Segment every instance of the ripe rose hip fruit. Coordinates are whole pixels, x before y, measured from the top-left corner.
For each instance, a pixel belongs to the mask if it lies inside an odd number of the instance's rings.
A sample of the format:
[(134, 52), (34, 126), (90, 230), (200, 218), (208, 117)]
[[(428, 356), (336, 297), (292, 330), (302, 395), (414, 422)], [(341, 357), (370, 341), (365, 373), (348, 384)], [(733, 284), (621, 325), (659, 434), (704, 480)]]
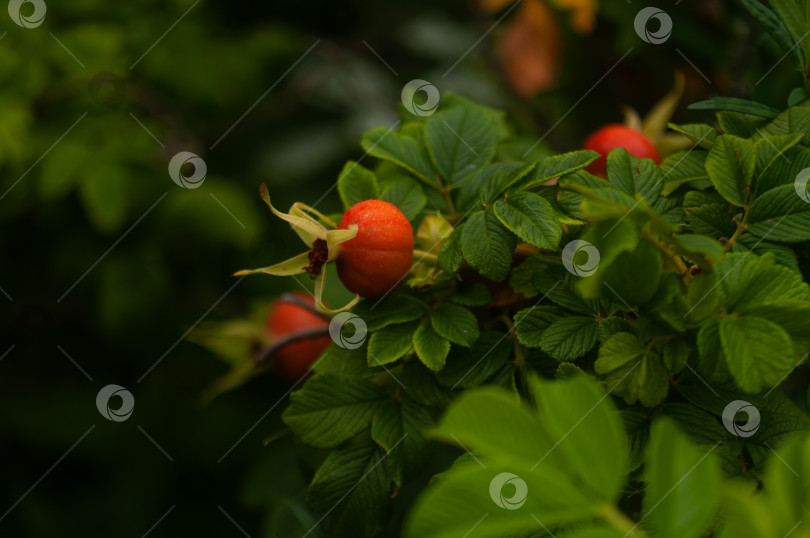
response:
[[(313, 330), (324, 330), (324, 335), (292, 342), (283, 346), (275, 354), (273, 358), (276, 372), (285, 379), (291, 382), (297, 381), (306, 374), (310, 367), (333, 341), (328, 334), (329, 321), (313, 312), (295, 303), (282, 298), (273, 303), (269, 311), (266, 325), (267, 333), (271, 340), (271, 344), (283, 338)], [(310, 305), (314, 305), (314, 299), (307, 294), (296, 292), (295, 296), (302, 301)]]
[(641, 132), (622, 124), (608, 124), (590, 134), (585, 141), (582, 149), (593, 150), (600, 153), (600, 157), (585, 169), (594, 175), (604, 178), (606, 177), (606, 159), (611, 150), (618, 148), (624, 148), (631, 154), (639, 158), (649, 158), (660, 164), (660, 157), (658, 151), (649, 139)]
[(364, 297), (377, 297), (385, 294), (404, 281), (411, 268), (413, 258), (414, 240), (412, 226), (403, 213), (391, 203), (379, 200), (366, 200), (353, 205), (343, 216), (339, 224), (339, 229), (346, 229), (353, 224), (358, 224), (358, 233), (354, 238), (340, 245), (336, 262), (339, 278), (347, 289)]

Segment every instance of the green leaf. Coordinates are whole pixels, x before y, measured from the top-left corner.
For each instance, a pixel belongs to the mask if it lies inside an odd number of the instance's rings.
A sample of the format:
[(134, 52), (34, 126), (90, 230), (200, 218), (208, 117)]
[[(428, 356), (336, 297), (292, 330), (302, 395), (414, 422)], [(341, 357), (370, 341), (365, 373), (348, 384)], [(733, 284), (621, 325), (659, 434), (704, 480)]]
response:
[(343, 447), (332, 452), (318, 469), (310, 485), (307, 498), (308, 504), (314, 512), (325, 514), (329, 519), (330, 535), (345, 536), (376, 536), (384, 529), (390, 510), (391, 478), (384, 462), (385, 452), (374, 443), (367, 441)]
[(373, 332), (369, 340), (368, 349), (368, 366), (374, 366), (383, 365), (393, 362), (409, 353), (412, 347), (412, 343), (417, 329), (417, 323), (408, 323), (388, 326), (378, 331)]
[(706, 149), (711, 149), (715, 140), (719, 134), (715, 128), (707, 124), (688, 124), (680, 125), (669, 123), (668, 127), (673, 130), (688, 137), (694, 144)]
[(778, 115), (780, 111), (766, 105), (753, 101), (736, 98), (726, 97), (715, 97), (700, 101), (690, 104), (687, 108), (690, 110), (719, 110), (730, 111), (772, 119)]
[(567, 532), (564, 536), (566, 538), (626, 538), (625, 533), (614, 529), (614, 528), (602, 526), (596, 526), (589, 528), (584, 528), (577, 525), (577, 528), (571, 532)]
[(808, 484), (806, 478), (810, 470), (810, 438), (806, 436), (795, 436), (776, 449), (776, 453), (768, 462), (763, 480), (767, 480), (769, 487), (767, 491), (767, 504), (770, 509), (772, 521), (777, 523), (777, 533), (773, 535), (780, 537), (792, 534), (792, 529), (800, 531), (799, 536), (807, 531), (807, 525), (801, 525), (796, 529), (796, 524), (805, 518), (808, 510), (807, 506)]
[(380, 127), (367, 132), (363, 136), (361, 140), (361, 147), (369, 154), (375, 157), (392, 162), (413, 173), (430, 186), (436, 186), (435, 174), (427, 154), (415, 138), (386, 128)]
[(717, 383), (725, 382), (731, 380), (731, 375), (719, 336), (719, 324), (714, 318), (708, 322), (703, 324), (698, 333), (697, 341), (700, 361), (699, 360), (698, 370), (702, 376), (710, 382)]
[(419, 471), (425, 459), (429, 455), (430, 443), (425, 437), (423, 432), (435, 423), (428, 412), (421, 406), (407, 398), (401, 400), (387, 402), (373, 419), (371, 431), (372, 439), (387, 451), (387, 464), (393, 480), (398, 486), (402, 485), (404, 479), (408, 479)]
[(461, 348), (453, 348), (442, 371), (438, 373), (438, 379), (443, 385), (453, 388), (468, 388), (480, 385), (490, 378), (508, 362), (513, 350), (512, 341), (505, 334), (494, 331), (485, 331), (481, 335), (469, 351)]
[(490, 201), (482, 202), (482, 194), (489, 184), (495, 184), (499, 185), (507, 183), (510, 175), (520, 170), (526, 166), (521, 163), (509, 162), (498, 162), (485, 165), (479, 168), (459, 181), (460, 187), (456, 196), (456, 207), (458, 211), (463, 213), (474, 208), (477, 205), (482, 208), (485, 203), (490, 203)]
[(454, 343), (467, 347), (471, 347), (474, 342), (478, 339), (479, 335), (478, 320), (469, 310), (463, 307), (447, 303), (444, 303), (430, 313), (430, 322), (434, 330), (442, 337)]
[(783, 185), (767, 191), (756, 198), (750, 210), (748, 218), (748, 231), (764, 239), (780, 242), (798, 242), (810, 240), (810, 203), (805, 202), (796, 192), (794, 185)]
[(758, 256), (747, 253), (727, 254), (722, 263), (716, 266), (724, 289), (726, 309), (743, 314), (754, 313), (763, 306), (799, 302), (807, 303), (810, 299), (810, 287), (803, 282), (799, 274), (785, 267), (776, 265), (773, 256), (769, 254)]
[(580, 150), (547, 157), (538, 161), (532, 173), (522, 180), (517, 188), (520, 190), (527, 190), (537, 187), (550, 180), (573, 172), (584, 168), (594, 161), (599, 158), (599, 154), (591, 150)]
[(724, 300), (724, 290), (716, 273), (717, 272), (707, 273), (702, 272), (695, 276), (689, 286), (687, 293), (687, 311), (685, 315), (691, 322), (699, 323), (703, 321), (707, 318), (716, 314), (720, 308)]
[(463, 224), (459, 224), (454, 230), (445, 240), (445, 242), (439, 253), (438, 260), (439, 267), (447, 274), (454, 274), (461, 266), (464, 260), (462, 249), (462, 234)]
[(761, 414), (760, 426), (754, 435), (746, 439), (746, 444), (758, 444), (763, 446), (767, 443), (774, 446), (787, 440), (797, 432), (806, 432), (810, 430), (810, 418), (779, 390), (769, 391), (763, 395), (747, 394), (742, 392), (731, 383), (721, 385), (715, 384), (710, 391), (701, 381), (696, 379), (691, 383), (678, 382), (677, 389), (680, 394), (695, 405), (714, 415), (715, 425), (719, 425), (722, 438), (729, 439), (726, 429), (715, 421), (721, 417), (728, 403), (735, 400), (745, 400), (755, 406)]
[(544, 331), (541, 340), (541, 349), (559, 361), (570, 362), (583, 356), (595, 346), (598, 340), (598, 323), (593, 317), (572, 316), (556, 320)]
[(423, 323), (417, 330), (413, 338), (413, 344), (417, 355), (421, 362), (430, 369), (434, 371), (440, 371), (444, 367), (446, 358), (450, 350), (451, 345), (449, 341), (437, 333), (431, 325), (427, 323)]
[(691, 352), (689, 347), (682, 337), (676, 337), (667, 341), (663, 347), (662, 356), (665, 366), (668, 372), (677, 374), (683, 370)]
[(792, 342), (788, 334), (778, 325), (766, 319), (754, 316), (743, 316), (734, 318), (729, 316), (721, 319), (719, 325), (719, 334), (730, 372), (741, 389), (747, 392), (755, 392), (772, 388), (779, 383), (795, 364)]
[[(591, 518), (597, 514), (597, 507), (614, 502), (622, 487), (627, 469), (627, 441), (619, 415), (598, 384), (586, 376), (551, 382), (529, 377), (528, 384), (530, 393), (537, 406), (534, 412), (521, 403), (518, 397), (504, 390), (491, 387), (465, 391), (451, 407), (436, 432), (439, 437), (474, 451), (478, 457), (454, 467), (433, 482), (417, 502), (406, 525), (405, 536), (508, 536), (537, 526), (537, 520), (554, 527)], [(499, 509), (505, 505), (517, 508), (510, 510)], [(502, 489), (509, 482), (510, 490)]]
[[(702, 450), (713, 449), (712, 455), (717, 458), (724, 474), (728, 476), (738, 475), (744, 470), (742, 461), (745, 457), (741, 443), (727, 431), (718, 416), (713, 416), (688, 402), (674, 402), (666, 404), (665, 415), (675, 420), (677, 424), (693, 443), (698, 444)], [(708, 391), (703, 383), (695, 380), (703, 386), (712, 398), (718, 398), (712, 392)], [(723, 401), (723, 406), (727, 405), (728, 401)], [(753, 450), (759, 448), (752, 445)]]
[(497, 200), (493, 207), (494, 212), (500, 222), (526, 243), (542, 249), (553, 249), (558, 246), (562, 233), (562, 227), (550, 203), (537, 194), (526, 192), (517, 192), (510, 195), (504, 200)]
[(96, 229), (104, 233), (111, 233), (119, 230), (126, 220), (130, 197), (129, 190), (129, 183), (125, 168), (101, 162), (95, 164), (84, 171), (79, 190), (80, 197), (88, 216)]
[(753, 142), (731, 135), (721, 135), (716, 140), (706, 160), (706, 169), (710, 179), (716, 190), (724, 199), (737, 206), (745, 206), (749, 195), (748, 189), (756, 162), (756, 154)]
[(784, 111), (771, 122), (760, 129), (758, 135), (763, 136), (786, 135), (796, 133), (804, 134), (803, 143), (806, 144), (810, 141), (810, 109), (802, 106), (794, 106)]
[(677, 244), (689, 253), (703, 255), (715, 262), (719, 262), (723, 257), (725, 253), (723, 245), (716, 240), (704, 235), (692, 234), (682, 234), (672, 237)]
[(361, 377), (367, 370), (367, 343), (353, 349), (346, 348), (333, 343), (328, 347), (317, 361), (313, 364), (312, 369), (316, 374), (343, 374), (355, 377)]
[(706, 151), (694, 150), (677, 152), (671, 155), (664, 160), (661, 165), (662, 179), (664, 182), (661, 194), (667, 196), (676, 190), (677, 188), (686, 183), (708, 181), (709, 179), (705, 166), (706, 159), (708, 154)]
[(761, 131), (768, 123), (768, 119), (757, 116), (735, 112), (727, 111), (721, 111), (716, 113), (718, 125), (722, 131), (728, 135), (732, 135), (746, 139), (752, 139), (758, 136)]
[(647, 455), (647, 464), (645, 471), (644, 515), (642, 519), (660, 538), (697, 538), (704, 535), (716, 517), (721, 501), (721, 475), (715, 458), (711, 453), (713, 449), (703, 451), (694, 446), (670, 420), (660, 419), (653, 423)]
[(454, 184), (477, 168), (491, 161), (495, 153), (495, 146), (498, 140), (498, 122), (495, 116), (478, 106), (462, 106), (439, 112), (428, 118), (425, 124), (425, 139), (432, 160), (441, 177), (449, 184)]
[(533, 413), (517, 396), (497, 387), (487, 386), (463, 392), (451, 406), (432, 435), (453, 444), (461, 443), (479, 455), (491, 461), (513, 462), (528, 467), (535, 464), (540, 457), (553, 446), (553, 441), (545, 432), (543, 425)]
[(582, 299), (575, 291), (576, 278), (560, 265), (551, 265), (533, 274), (531, 282), (534, 288), (547, 299), (564, 308), (580, 314), (591, 315), (598, 313), (599, 307), (596, 302)]
[(651, 299), (657, 289), (662, 272), (663, 263), (659, 251), (651, 242), (644, 240), (639, 243), (634, 250), (622, 251), (612, 260), (607, 259), (600, 262), (599, 269), (593, 276), (583, 279), (579, 282), (578, 289), (585, 298), (603, 298), (621, 306), (627, 310), (632, 310), (633, 305), (640, 305)]
[(599, 348), (599, 357), (594, 364), (594, 371), (599, 375), (606, 376), (606, 384), (609, 391), (621, 397), (630, 405), (639, 400), (645, 407), (655, 407), (667, 396), (669, 382), (663, 360), (648, 349), (633, 334), (620, 332), (615, 334)]
[(801, 132), (788, 135), (780, 135), (764, 137), (756, 141), (755, 147), (757, 158), (757, 175), (765, 174), (774, 163), (781, 160), (788, 164), (790, 159), (783, 154), (801, 141), (803, 136)]
[(480, 193), (480, 200), (483, 206), (487, 206), (493, 204), (506, 190), (511, 190), (511, 188), (534, 169), (534, 163), (515, 169), (514, 171), (499, 173), (492, 176), (483, 186)]
[(686, 194), (684, 201), (685, 218), (691, 226), (693, 232), (717, 238), (722, 237), (730, 237), (737, 228), (732, 218), (740, 211), (715, 194), (711, 193), (704, 193), (692, 191)]
[(542, 336), (546, 329), (553, 323), (561, 319), (562, 311), (557, 307), (541, 305), (532, 307), (518, 312), (514, 318), (514, 326), (517, 333), (519, 342), (527, 347), (533, 348), (537, 348), (541, 346)]
[(634, 329), (633, 327), (628, 321), (621, 317), (615, 316), (611, 316), (600, 321), (599, 325), (598, 338), (600, 343), (606, 343), (615, 333), (624, 332), (633, 333)]
[(479, 282), (457, 288), (451, 295), (448, 300), (454, 303), (464, 306), (483, 306), (492, 303), (492, 295), (489, 289), (485, 284)]
[(640, 159), (630, 154), (623, 148), (617, 148), (609, 153), (607, 160), (607, 181), (619, 190), (635, 198), (635, 194), (641, 194), (649, 203), (653, 203), (660, 195), (662, 183), (661, 170), (652, 159)]
[[(726, 504), (721, 530), (717, 533), (718, 538), (732, 538), (749, 535), (761, 538), (783, 538), (790, 535), (789, 528), (784, 532), (776, 531), (778, 518), (760, 496), (755, 496), (751, 491), (747, 482), (741, 480), (726, 482), (724, 489), (724, 496)], [(747, 0), (753, 2), (758, 0)]]
[[(584, 216), (581, 205), (586, 199), (585, 192), (595, 192), (601, 195), (609, 192), (618, 193), (612, 185), (603, 179), (594, 176), (582, 170), (578, 170), (573, 173), (562, 178), (558, 182), (559, 191), (558, 196), (558, 202), (561, 208), (569, 215), (577, 219), (582, 219)], [(634, 201), (630, 200), (630, 206), (635, 205)]]
[(387, 392), (381, 387), (365, 379), (331, 374), (324, 374), (315, 376), (306, 382), (303, 388), (291, 394), (289, 406), (282, 415), (283, 420), (305, 443), (321, 448), (333, 447), (361, 432), (370, 425), (372, 417), (387, 398)]
[(807, 36), (810, 31), (806, 17), (806, 13), (800, 7), (795, 0), (768, 0), (771, 7), (784, 25), (793, 37), (793, 46), (799, 51), (802, 62), (800, 65), (796, 66), (798, 71), (803, 74), (807, 73), (808, 49)]
[(506, 229), (503, 226), (492, 212), (476, 212), (465, 223), (461, 236), (461, 244), (463, 255), (472, 268), (483, 276), (496, 281), (502, 281), (508, 274), (512, 261), (512, 253), (516, 244), (514, 235)]
[(413, 221), (423, 210), (427, 203), (427, 198), (424, 193), (422, 186), (418, 182), (406, 177), (402, 177), (392, 182), (385, 187), (379, 197), (379, 199), (390, 202), (399, 208), (408, 220)]
[(628, 462), (628, 442), (619, 414), (601, 386), (589, 376), (574, 376), (568, 379), (551, 381), (532, 376), (529, 380), (530, 392), (536, 403), (538, 418), (556, 444), (547, 452), (538, 447), (537, 451), (543, 454), (536, 466), (545, 463), (553, 464), (556, 457), (562, 458), (566, 464), (563, 468), (570, 469), (577, 477), (575, 482), (585, 485), (592, 493), (592, 497), (603, 501), (612, 502), (619, 494), (624, 483)]
[(361, 165), (354, 161), (348, 161), (338, 177), (337, 185), (337, 189), (345, 210), (357, 203), (366, 200), (380, 198), (379, 191), (375, 174)]
[(69, 138), (54, 146), (43, 161), (39, 178), (39, 192), (42, 197), (49, 200), (54, 200), (60, 198), (68, 192), (77, 182), (82, 177), (80, 173), (85, 167), (88, 160), (93, 157), (93, 145), (79, 141), (74, 141)]
[(532, 280), (536, 274), (547, 269), (548, 265), (547, 261), (542, 257), (538, 255), (531, 255), (516, 267), (512, 269), (509, 284), (512, 289), (528, 298), (536, 296), (539, 292), (532, 282)]
[[(544, 469), (542, 474), (511, 463), (489, 463), (485, 469), (475, 463), (460, 465), (432, 483), (417, 500), (406, 521), (403, 533), (404, 538), (488, 538), (524, 535), (527, 529), (536, 529), (538, 520), (549, 527), (585, 520), (597, 514), (598, 506), (565, 475), (557, 469)], [(515, 482), (525, 486), (525, 501), (518, 510), (501, 508), (493, 499), (507, 506), (517, 493)], [(493, 487), (494, 497), (490, 492)]]
[(453, 399), (457, 394), (440, 384), (435, 373), (428, 369), (419, 361), (405, 361), (398, 376), (405, 387), (407, 387), (407, 395), (416, 402), (422, 405), (442, 409), (446, 407)]
[(807, 91), (803, 86), (800, 86), (793, 88), (788, 96), (787, 101), (788, 106), (791, 107), (796, 106), (807, 100), (810, 96)]
[(796, 38), (792, 36), (790, 32), (780, 18), (771, 10), (758, 0), (741, 0), (746, 9), (751, 13), (780, 47), (781, 47), (785, 54), (789, 55), (795, 69), (801, 72), (804, 64), (800, 48), (796, 46)]
[(774, 255), (776, 262), (792, 269), (795, 271), (800, 271), (796, 253), (795, 253), (791, 246), (779, 244), (764, 240), (753, 234), (744, 234), (739, 236), (732, 249), (732, 252), (752, 252), (759, 255), (770, 253)]
[(381, 299), (365, 299), (352, 308), (352, 312), (360, 317), (366, 324), (369, 332), (376, 332), (383, 328), (393, 324), (405, 323), (416, 320), (423, 316), (427, 310), (426, 305), (419, 300), (403, 293), (395, 292)]

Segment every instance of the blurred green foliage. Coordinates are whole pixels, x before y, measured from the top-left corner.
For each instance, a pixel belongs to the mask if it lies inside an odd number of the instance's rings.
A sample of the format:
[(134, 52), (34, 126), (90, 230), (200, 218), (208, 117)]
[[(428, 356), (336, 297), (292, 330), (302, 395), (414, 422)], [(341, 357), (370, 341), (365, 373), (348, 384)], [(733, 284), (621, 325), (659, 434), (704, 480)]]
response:
[[(268, 375), (201, 408), (201, 393), (227, 366), (182, 338), (199, 320), (237, 318), (283, 290), (311, 285), (306, 280), (249, 279), (236, 285), (230, 274), (237, 268), (266, 265), (298, 252), (298, 239), (270, 216), (257, 196), (258, 184), (266, 181), (280, 209), (299, 199), (330, 213), (340, 208), (333, 186), (344, 160), (361, 158), (360, 134), (373, 127), (394, 124), (401, 86), (413, 78), (429, 79), (442, 93), (454, 91), (506, 110), (529, 139), (541, 138), (555, 151), (576, 149), (586, 134), (604, 122), (620, 121), (622, 104), (644, 112), (670, 88), (676, 68), (687, 73), (686, 103), (714, 95), (746, 96), (781, 107), (797, 80), (787, 62), (777, 64), (780, 53), (736, 3), (713, 0), (669, 8), (676, 29), (666, 45), (646, 46), (631, 28), (636, 6), (603, 1), (594, 33), (577, 35), (562, 16), (564, 51), (558, 88), (529, 100), (516, 97), (499, 74), (490, 51), (503, 26), (488, 32), (504, 11), (487, 16), (465, 2), (392, 1), (383, 5), (362, 0), (266, 3), (138, 0), (113, 4), (99, 0), (48, 1), (47, 17), (38, 28), (22, 28), (0, 13), (0, 280), (3, 327), (0, 345), (0, 455), (5, 464), (0, 489), (0, 536), (238, 535), (234, 521), (252, 536), (294, 536), (313, 523), (304, 508), (305, 485), (324, 454), (308, 452), (285, 430), (279, 418), (283, 403), (269, 411), (289, 387)], [(104, 420), (94, 406), (96, 392), (109, 382), (126, 386), (136, 398), (135, 414), (122, 424)], [(179, 189), (166, 173), (169, 159), (179, 151), (191, 151), (206, 159), (208, 176), (197, 190)], [(679, 124), (712, 116), (681, 109), (675, 119)], [(756, 80), (773, 66), (764, 83)], [(607, 77), (600, 78), (627, 52)]]

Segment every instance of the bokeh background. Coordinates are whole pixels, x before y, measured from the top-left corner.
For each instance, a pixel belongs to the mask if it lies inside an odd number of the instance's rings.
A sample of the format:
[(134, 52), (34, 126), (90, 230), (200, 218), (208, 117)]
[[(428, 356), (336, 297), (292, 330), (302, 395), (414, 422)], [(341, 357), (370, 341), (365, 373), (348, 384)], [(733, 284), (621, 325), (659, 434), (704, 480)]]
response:
[[(417, 78), (506, 110), (520, 135), (548, 151), (577, 150), (587, 133), (604, 123), (622, 121), (622, 105), (644, 113), (673, 86), (676, 70), (686, 75), (685, 104), (714, 95), (749, 97), (781, 108), (797, 78), (786, 60), (761, 77), (782, 55), (736, 2), (716, 0), (659, 1), (674, 22), (670, 40), (657, 46), (639, 40), (632, 21), (644, 2), (580, 0), (462, 1), (393, 0), (383, 3), (362, 0), (261, 2), (201, 0), (105, 2), (99, 0), (47, 1), (47, 15), (37, 28), (23, 28), (0, 11), (0, 488), (0, 536), (300, 536), (313, 521), (304, 504), (306, 485), (322, 455), (298, 444), (279, 419), (289, 385), (268, 373), (203, 404), (205, 391), (231, 367), (225, 359), (185, 338), (196, 325), (260, 314), (281, 291), (311, 286), (305, 279), (231, 278), (233, 270), (269, 264), (301, 251), (299, 240), (259, 201), (258, 185), (266, 181), (279, 208), (300, 200), (329, 213), (341, 209), (333, 184), (345, 160), (363, 158), (358, 139), (365, 129), (395, 124), (402, 86)], [(125, 422), (108, 422), (95, 407), (96, 393), (111, 382), (126, 387), (135, 397), (135, 413)], [(178, 151), (193, 151), (205, 160), (208, 175), (199, 189), (182, 189), (171, 181), (166, 166)], [(712, 120), (710, 116), (678, 108), (676, 122)], [(30, 1), (20, 7), (27, 16), (35, 7)], [(387, 535), (397, 534), (398, 512)]]

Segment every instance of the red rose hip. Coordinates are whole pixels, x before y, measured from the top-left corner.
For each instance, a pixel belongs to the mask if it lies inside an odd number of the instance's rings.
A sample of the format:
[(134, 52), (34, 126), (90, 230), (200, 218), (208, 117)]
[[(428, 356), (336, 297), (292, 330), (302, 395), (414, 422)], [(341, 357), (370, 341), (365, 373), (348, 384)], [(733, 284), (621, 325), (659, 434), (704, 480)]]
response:
[(652, 143), (642, 132), (622, 124), (608, 124), (590, 134), (584, 142), (583, 149), (592, 150), (600, 153), (600, 157), (585, 169), (594, 175), (604, 178), (606, 177), (607, 156), (614, 148), (624, 148), (631, 154), (639, 158), (649, 158), (660, 164), (660, 157), (658, 151)]
[(343, 216), (339, 224), (339, 229), (346, 229), (353, 224), (358, 225), (358, 233), (354, 238), (340, 245), (336, 261), (339, 278), (347, 289), (364, 297), (379, 297), (389, 292), (404, 281), (411, 268), (413, 257), (414, 242), (412, 226), (403, 213), (391, 203), (379, 200), (366, 200), (351, 207)]
[[(285, 338), (308, 331), (317, 330), (324, 330), (324, 335), (291, 342), (280, 348), (274, 355), (273, 359), (276, 372), (285, 379), (291, 382), (296, 382), (304, 376), (312, 365), (332, 342), (327, 332), (330, 323), (325, 318), (296, 303), (282, 298), (274, 303), (269, 310), (266, 325), (267, 333), (271, 340), (271, 344)], [(302, 301), (310, 305), (314, 304), (313, 298), (306, 294), (296, 291), (295, 296)]]

